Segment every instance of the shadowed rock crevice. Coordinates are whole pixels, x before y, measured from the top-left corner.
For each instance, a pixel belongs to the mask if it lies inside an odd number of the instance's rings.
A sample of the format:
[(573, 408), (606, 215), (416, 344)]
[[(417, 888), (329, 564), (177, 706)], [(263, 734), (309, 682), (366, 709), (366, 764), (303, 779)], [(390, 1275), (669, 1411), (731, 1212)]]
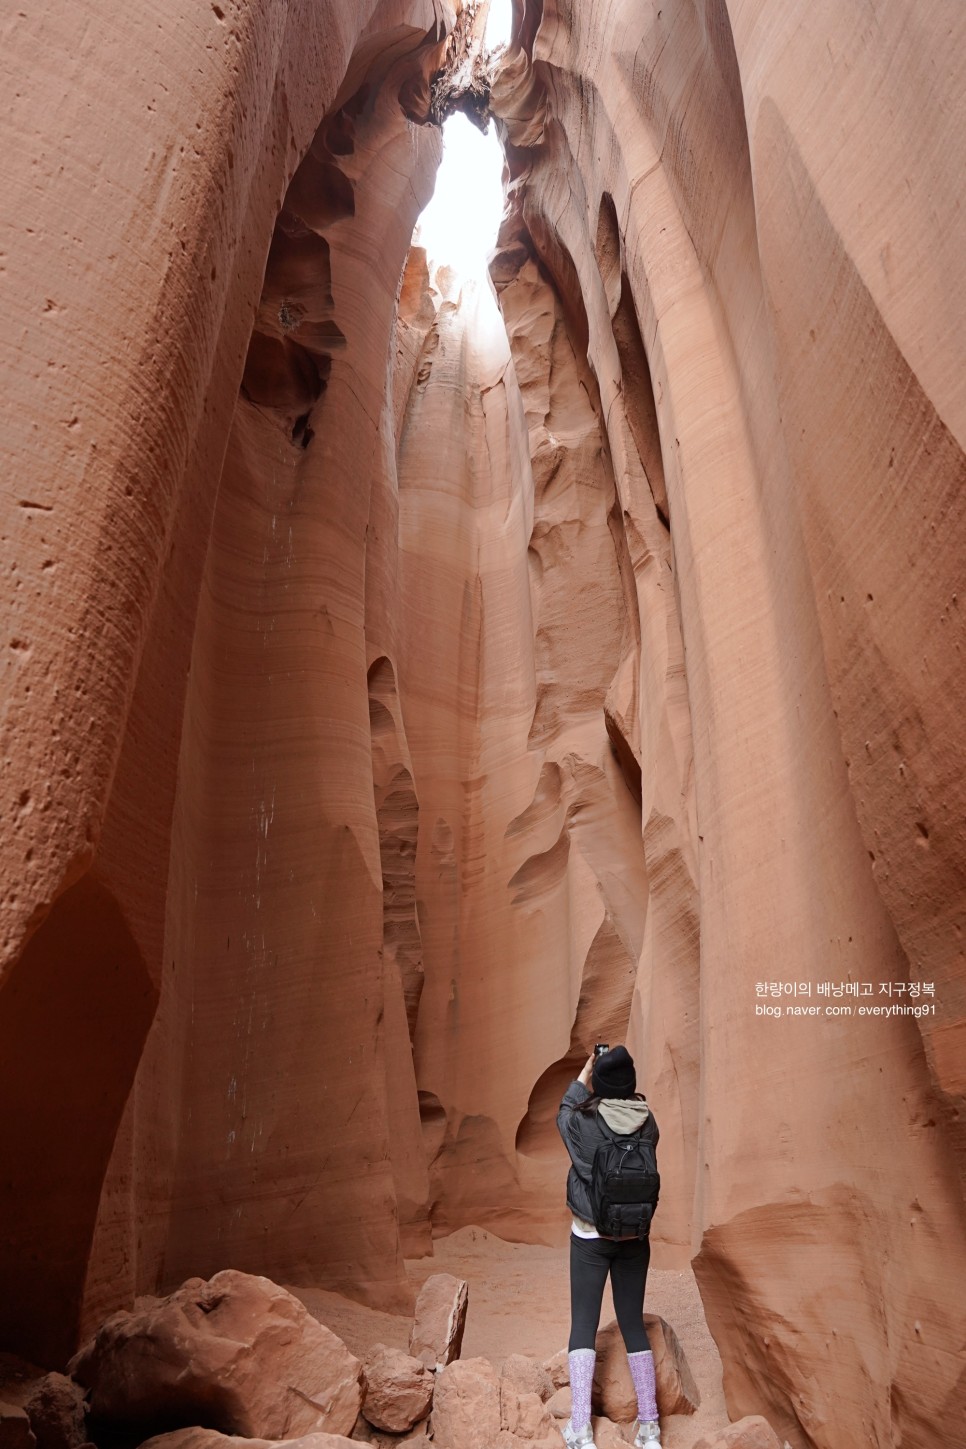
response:
[(62, 1363), (76, 1343), (94, 1225), (111, 1152), (157, 1000), (157, 991), (127, 922), (109, 888), (89, 874), (61, 894), (6, 977), (0, 995), (0, 1087), (5, 1108), (0, 1118), (0, 1213), (4, 1225), (0, 1240), (0, 1340), (40, 1363)]
[(621, 367), (621, 382), (625, 411), (640, 461), (651, 490), (658, 516), (665, 527), (669, 529), (668, 504), (660, 437), (652, 381), (646, 351), (642, 340), (632, 293), (626, 272), (620, 272), (620, 291), (618, 303), (613, 315), (613, 326)]
[(420, 995), (423, 987), (422, 949), (416, 906), (416, 883), (415, 868), (419, 820), (419, 809), (402, 722), (393, 667), (384, 656), (371, 665), (368, 672), (370, 731), (372, 740), (373, 778), (382, 870), (383, 906), (383, 954), (385, 964), (398, 971), (403, 992), (410, 1042), (414, 1039)]
[(337, 164), (335, 153), (325, 160), (325, 143), (321, 131), (290, 185), (269, 252), (261, 300), (247, 356), (241, 388), (242, 398), (275, 414), (293, 442), (306, 449), (315, 431), (310, 425), (313, 406), (324, 391), (331, 373), (333, 350), (345, 344), (345, 337), (337, 322), (332, 287), (330, 245), (323, 232), (341, 220), (352, 217), (355, 205), (352, 182)]

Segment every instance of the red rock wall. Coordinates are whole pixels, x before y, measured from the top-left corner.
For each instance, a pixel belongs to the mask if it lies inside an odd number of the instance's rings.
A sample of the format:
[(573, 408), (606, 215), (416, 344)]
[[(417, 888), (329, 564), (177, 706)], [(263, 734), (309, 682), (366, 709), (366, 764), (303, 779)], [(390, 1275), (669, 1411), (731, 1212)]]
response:
[[(561, 1236), (560, 1161), (553, 1114), (589, 1033), (625, 1031), (647, 904), (639, 807), (611, 751), (603, 705), (632, 624), (611, 517), (616, 501), (596, 411), (554, 292), (533, 270), (518, 286), (512, 361), (505, 327), (489, 286), (439, 276), (433, 311), (415, 310), (408, 325), (420, 349), (405, 348), (399, 386), (405, 390), (399, 449), (399, 685), (420, 809), (415, 881), (424, 975), (415, 1036), (416, 1066), (430, 1161), (432, 1216), (436, 1231), (480, 1221), (514, 1237)], [(423, 259), (415, 254), (407, 283), (415, 292)]]
[[(168, 898), (166, 953), (181, 971), (163, 1004), (135, 1098), (152, 1099), (158, 1073), (177, 1081), (181, 1102), (174, 1139), (165, 1120), (135, 1125), (134, 1157), (155, 1141), (171, 1153), (162, 1229), (142, 1271), (172, 1281), (228, 1260), (288, 1281), (319, 1280), (362, 1293), (384, 1306), (407, 1307), (411, 1296), (403, 1275), (398, 1220), (401, 1211), (411, 1248), (426, 1243), (426, 1180), (399, 967), (383, 949), (382, 867), (371, 747), (369, 649), (366, 615), (367, 578), (393, 549), (376, 538), (381, 493), (395, 488), (387, 362), (397, 287), (413, 226), (439, 156), (438, 132), (409, 122), (398, 97), (411, 109), (439, 50), (404, 31), (402, 39), (356, 62), (293, 181), (277, 224), (220, 484), (195, 628), (172, 842), (177, 872)], [(167, 1012), (181, 1017), (169, 1035)]]
[[(963, 316), (944, 289), (963, 267), (951, 118), (961, 112), (962, 19), (948, 7), (885, 6), (867, 23), (834, 7), (694, 6), (548, 3), (522, 6), (521, 49), (510, 57), (494, 101), (506, 127), (519, 223), (582, 329), (609, 436), (625, 523), (666, 511), (673, 548), (674, 601), (640, 610), (643, 636), (661, 620), (664, 660), (642, 641), (638, 724), (631, 710), (625, 737), (641, 766), (648, 918), (631, 1030), (661, 1122), (673, 1208), (661, 1217), (669, 1248), (690, 1238), (734, 1413), (763, 1410), (793, 1445), (934, 1443), (937, 1405), (944, 1424), (963, 1413), (963, 1383), (954, 1356), (963, 1318), (948, 1266), (963, 1261), (963, 1200), (957, 1170), (962, 1052), (962, 829), (948, 825), (960, 788), (953, 718), (963, 634), (955, 600), (962, 549), (962, 397), (950, 371)], [(756, 1020), (757, 981), (935, 982), (936, 1019)], [(660, 465), (639, 412), (644, 353), (652, 385)], [(685, 711), (678, 627), (688, 670)]]
[[(12, 16), (4, 34), (5, 92), (15, 99), (8, 123), (4, 280), (15, 342), (3, 355), (9, 502), (4, 548), (10, 585), (2, 907), (3, 1173), (0, 1331), (10, 1343), (38, 1359), (60, 1360), (75, 1341), (85, 1296), (89, 1315), (178, 1274), (187, 1260), (267, 1265), (265, 1242), (287, 1242), (278, 1267), (319, 1254), (319, 1235), (345, 1221), (341, 1251), (400, 1292), (392, 1217), (373, 1228), (363, 1204), (392, 1197), (384, 1162), (365, 1159), (347, 1196), (312, 1216), (328, 1167), (318, 1119), (325, 1107), (317, 1084), (303, 1105), (300, 1090), (278, 1088), (274, 1064), (312, 1063), (364, 1039), (369, 1067), (381, 1071), (382, 1051), (373, 1028), (380, 982), (378, 847), (370, 768), (360, 604), (366, 501), (344, 476), (355, 511), (329, 549), (352, 578), (343, 612), (327, 625), (318, 577), (292, 599), (288, 524), (304, 533), (326, 490), (319, 484), (295, 500), (311, 451), (281, 435), (282, 409), (238, 401), (271, 235), (286, 187), (324, 117), (351, 99), (373, 67), (408, 110), (425, 106), (425, 79), (452, 14), (447, 6), (386, 0), (345, 7), (297, 3), (227, 4), (189, 10), (172, 1), (123, 13), (45, 6), (43, 14)], [(355, 301), (356, 331), (368, 333), (373, 356), (360, 414), (384, 375), (393, 297), (421, 190), (435, 164), (433, 133), (409, 128), (398, 103), (391, 124), (421, 154), (404, 158), (422, 180), (390, 218), (382, 300)], [(367, 1010), (346, 1030), (307, 980), (318, 970), (342, 971), (341, 947), (361, 910), (365, 940), (341, 990)], [(258, 752), (288, 717), (288, 866), (271, 853), (271, 765)], [(332, 786), (341, 802), (307, 779), (291, 747), (340, 743), (364, 761), (364, 796), (349, 765)], [(250, 1134), (268, 1132), (272, 1172), (284, 1153), (288, 1225), (245, 1205), (265, 1193)], [(349, 1070), (340, 1058), (331, 1117), (348, 1116), (367, 1091), (384, 1123), (386, 1101), (358, 1058)], [(324, 445), (348, 450), (362, 481), (380, 436), (378, 413)], [(314, 895), (315, 912), (276, 945), (265, 915), (286, 921), (300, 891)], [(356, 690), (337, 677), (346, 702), (321, 724), (310, 699), (326, 697), (341, 667), (359, 673)], [(310, 680), (298, 658), (320, 630), (340, 643)], [(279, 969), (286, 988), (269, 1009), (272, 1045), (266, 1052), (263, 973)], [(217, 1211), (205, 1183), (222, 1168), (233, 1182)], [(259, 899), (258, 875), (281, 874), (277, 896)], [(304, 830), (328, 832), (326, 867)], [(328, 968), (319, 956), (320, 917), (329, 921)], [(353, 392), (353, 372), (329, 379), (333, 394)], [(334, 216), (309, 214), (305, 229), (321, 234)], [(324, 350), (324, 298), (311, 297)], [(320, 574), (338, 566), (307, 545)], [(267, 713), (234, 711), (260, 694)], [(265, 616), (244, 602), (250, 580)], [(335, 907), (319, 889), (327, 873)]]

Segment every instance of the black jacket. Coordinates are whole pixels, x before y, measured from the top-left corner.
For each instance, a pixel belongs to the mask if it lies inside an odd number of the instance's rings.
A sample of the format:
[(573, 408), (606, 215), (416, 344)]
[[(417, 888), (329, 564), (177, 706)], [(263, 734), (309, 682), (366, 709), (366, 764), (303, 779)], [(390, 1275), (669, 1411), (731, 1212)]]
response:
[[(593, 1223), (593, 1213), (590, 1201), (589, 1188), (594, 1155), (598, 1146), (612, 1135), (598, 1122), (596, 1108), (586, 1112), (575, 1110), (592, 1096), (592, 1092), (576, 1079), (569, 1086), (562, 1100), (557, 1117), (557, 1125), (571, 1159), (572, 1165), (567, 1178), (566, 1204), (576, 1216), (589, 1223)], [(645, 1140), (652, 1142), (655, 1148), (659, 1140), (659, 1128), (650, 1110), (640, 1130)]]

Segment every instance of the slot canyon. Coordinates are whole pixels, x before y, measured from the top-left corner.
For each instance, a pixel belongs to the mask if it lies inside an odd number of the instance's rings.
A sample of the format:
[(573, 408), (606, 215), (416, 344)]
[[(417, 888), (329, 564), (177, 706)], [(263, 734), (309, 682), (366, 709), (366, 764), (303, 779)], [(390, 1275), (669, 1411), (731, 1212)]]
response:
[[(627, 1043), (662, 1133), (652, 1266), (693, 1272), (721, 1362), (729, 1417), (763, 1414), (789, 1449), (958, 1449), (966, 1439), (966, 959), (966, 625), (966, 8), (952, 0), (513, 0), (510, 42), (486, 47), (487, 0), (25, 1), (0, 17), (4, 87), (0, 270), (5, 602), (0, 933), (0, 1350), (59, 1371), (109, 1313), (227, 1268), (338, 1293), (387, 1314), (413, 1310), (406, 1264), (462, 1228), (563, 1251), (569, 1228), (556, 1106), (596, 1040)], [(487, 273), (465, 275), (416, 241), (454, 110), (493, 128), (504, 153), (505, 208)]]

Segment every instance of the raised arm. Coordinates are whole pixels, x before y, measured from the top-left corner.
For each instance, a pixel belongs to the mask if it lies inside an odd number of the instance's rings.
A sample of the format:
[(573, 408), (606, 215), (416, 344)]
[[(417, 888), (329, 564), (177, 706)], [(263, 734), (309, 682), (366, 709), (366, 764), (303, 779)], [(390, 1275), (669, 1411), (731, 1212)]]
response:
[(594, 1056), (591, 1056), (578, 1076), (567, 1089), (561, 1102), (557, 1117), (557, 1125), (564, 1142), (569, 1146), (568, 1128), (573, 1112), (591, 1096), (590, 1082)]

